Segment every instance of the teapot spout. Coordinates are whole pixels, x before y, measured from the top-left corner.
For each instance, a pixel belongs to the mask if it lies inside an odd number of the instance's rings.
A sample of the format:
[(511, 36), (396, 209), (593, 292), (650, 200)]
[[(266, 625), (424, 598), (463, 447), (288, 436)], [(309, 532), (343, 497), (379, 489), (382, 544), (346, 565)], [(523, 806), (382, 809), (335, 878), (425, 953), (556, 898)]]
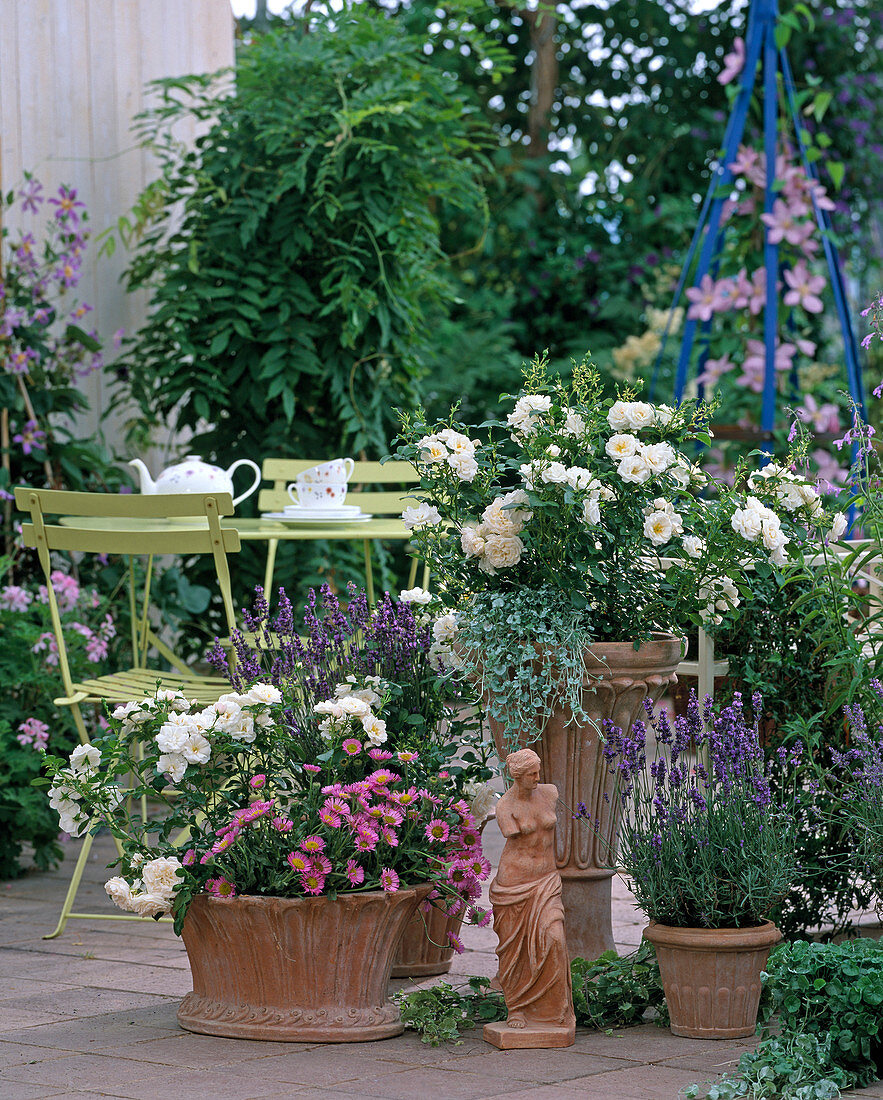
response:
[(140, 489), (143, 494), (148, 494), (156, 492), (156, 485), (143, 461), (139, 459), (135, 459), (128, 462), (128, 465), (137, 470), (140, 478)]

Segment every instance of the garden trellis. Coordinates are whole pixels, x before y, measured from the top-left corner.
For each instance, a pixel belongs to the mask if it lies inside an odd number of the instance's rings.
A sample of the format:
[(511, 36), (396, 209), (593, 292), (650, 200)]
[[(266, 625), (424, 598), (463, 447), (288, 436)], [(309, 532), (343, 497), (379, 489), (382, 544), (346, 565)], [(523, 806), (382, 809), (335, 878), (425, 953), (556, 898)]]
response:
[[(801, 163), (809, 180), (818, 183), (818, 175), (808, 149), (800, 117), (794, 78), (784, 42), (780, 45), (777, 36), (777, 0), (754, 0), (749, 10), (745, 47), (745, 62), (726, 130), (720, 158), (715, 166), (677, 287), (651, 384), (651, 398), (655, 389), (673, 313), (683, 293), (698, 251), (692, 286), (698, 289), (704, 278), (714, 273), (726, 230), (723, 217), (724, 205), (734, 179), (732, 166), (745, 130), (748, 113), (760, 69), (762, 74), (763, 162), (765, 170), (764, 214), (771, 214), (777, 196), (775, 179), (779, 114), (778, 78), (780, 73), (787, 118), (792, 125)], [(865, 403), (857, 343), (849, 313), (845, 284), (827, 210), (819, 203), (817, 192), (811, 196), (813, 218), (821, 238), (844, 347), (844, 357), (849, 395), (864, 417)], [(767, 229), (764, 237), (763, 260), (766, 282), (763, 322), (764, 367), (760, 428), (764, 447), (768, 450), (776, 412), (776, 349), (778, 318), (779, 247)], [(698, 328), (701, 341), (696, 371), (700, 375), (708, 355), (708, 337), (711, 321), (687, 317), (673, 384), (675, 401), (680, 404), (687, 386)]]

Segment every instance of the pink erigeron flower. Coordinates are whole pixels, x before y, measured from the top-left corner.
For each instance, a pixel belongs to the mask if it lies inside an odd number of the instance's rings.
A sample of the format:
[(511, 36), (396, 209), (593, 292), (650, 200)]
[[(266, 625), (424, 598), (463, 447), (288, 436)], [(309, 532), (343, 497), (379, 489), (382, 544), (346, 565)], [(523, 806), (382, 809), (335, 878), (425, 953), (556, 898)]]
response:
[(479, 848), (480, 851), (481, 837), (480, 831), (475, 826), (466, 826), (460, 829), (460, 840), (465, 849)]
[(338, 797), (334, 797), (326, 800), (322, 808), (335, 814), (341, 815), (347, 813), (349, 809), (348, 804), (345, 799)]
[(295, 851), (289, 853), (286, 857), (286, 861), (293, 870), (299, 872), (306, 871), (310, 863), (310, 858), (306, 853), (299, 851)]
[(326, 845), (324, 840), (321, 836), (315, 835), (310, 835), (301, 842), (301, 848), (307, 852), (319, 852), (323, 851)]
[(449, 946), (453, 947), (458, 954), (462, 954), (464, 951), (464, 947), (458, 935), (452, 931), (448, 931), (447, 936)]
[(385, 825), (400, 826), (404, 819), (404, 815), (397, 807), (390, 805), (382, 806), (381, 820)]
[(371, 830), (360, 828), (358, 831), (355, 843), (356, 849), (363, 852), (372, 852), (376, 850), (378, 839), (378, 835)]
[(492, 917), (492, 911), (479, 908), (473, 908), (470, 912), (470, 923), (480, 927), (486, 927), (490, 924)]
[(447, 840), (450, 834), (450, 829), (447, 823), (441, 819), (432, 819), (426, 826), (424, 831), (426, 838), (433, 842), (443, 842)]
[(222, 877), (207, 880), (205, 885), (206, 891), (213, 896), (219, 898), (229, 898), (235, 896), (236, 892), (236, 888), (235, 884)]
[(183, 866), (190, 866), (196, 863), (196, 849), (190, 848), (185, 853), (181, 861)]
[(324, 878), (330, 873), (332, 865), (328, 857), (323, 854), (314, 854), (310, 860), (308, 873), (320, 875)]
[(378, 769), (369, 775), (366, 780), (369, 785), (374, 788), (387, 785), (393, 782), (399, 778), (395, 773), (387, 769)]
[(328, 796), (338, 796), (342, 794), (344, 790), (343, 785), (339, 783), (329, 784), (321, 788), (321, 794)]
[(305, 771), (312, 775), (318, 774), (321, 770), (321, 766), (310, 764), (304, 764), (303, 767), (304, 771)]
[(301, 875), (300, 879), (302, 887), (307, 894), (312, 895), (317, 895), (322, 893), (325, 883), (325, 877), (319, 873), (312, 871), (308, 871)]
[(418, 790), (413, 786), (404, 791), (391, 791), (388, 796), (389, 800), (399, 806), (408, 806), (417, 802), (418, 798)]
[(491, 868), (490, 862), (482, 855), (469, 856), (465, 861), (470, 871), (478, 878), (484, 880), (490, 874)]
[(342, 742), (342, 748), (345, 753), (350, 756), (354, 756), (359, 754), (362, 748), (362, 743), (354, 738), (348, 738)]
[(267, 778), (265, 774), (255, 774), (249, 781), (249, 786), (254, 790), (259, 790), (266, 786)]
[(398, 751), (397, 756), (398, 760), (403, 763), (408, 763), (416, 761), (418, 758), (418, 753), (414, 751)]
[(394, 893), (399, 889), (400, 881), (398, 874), (392, 868), (383, 868), (380, 877), (380, 885), (385, 892)]
[(346, 868), (346, 876), (351, 885), (355, 886), (360, 885), (364, 882), (365, 875), (364, 868), (359, 865), (355, 860), (349, 858)]
[(284, 833), (288, 833), (292, 831), (293, 827), (293, 822), (288, 818), (281, 816), (277, 816), (272, 819), (272, 826), (277, 832)]
[(385, 762), (393, 758), (394, 754), (392, 752), (378, 748), (373, 748), (369, 750), (368, 755), (372, 761), (379, 763), (381, 762)]
[(319, 817), (323, 824), (333, 829), (337, 829), (341, 827), (342, 821), (342, 817), (325, 808), (319, 810)]
[(239, 834), (239, 830), (231, 829), (218, 839), (213, 845), (210, 852), (214, 855), (219, 854), (232, 846), (235, 842)]
[(399, 839), (395, 829), (388, 825), (384, 825), (381, 827), (380, 834), (381, 838), (391, 847), (397, 847), (399, 843)]

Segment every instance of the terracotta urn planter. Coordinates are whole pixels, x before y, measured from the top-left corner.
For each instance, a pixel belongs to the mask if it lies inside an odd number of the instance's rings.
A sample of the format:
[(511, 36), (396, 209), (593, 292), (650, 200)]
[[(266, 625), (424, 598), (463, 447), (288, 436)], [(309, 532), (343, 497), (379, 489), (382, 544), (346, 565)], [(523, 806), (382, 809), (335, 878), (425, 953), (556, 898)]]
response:
[(651, 922), (642, 935), (655, 946), (673, 1034), (684, 1037), (718, 1039), (751, 1037), (755, 1031), (761, 988), (760, 974), (765, 966), (771, 949), (783, 936), (770, 921), (752, 928), (734, 929), (679, 928)]
[(287, 899), (249, 896), (222, 899), (202, 894), (192, 900), (181, 932), (192, 970), (193, 991), (185, 996), (178, 1012), (178, 1022), (187, 1030), (226, 1037), (294, 1042), (361, 1042), (399, 1035), (403, 1029), (398, 1009), (389, 1001), (387, 987), (395, 948), (419, 901), (429, 893), (430, 885), (387, 893), (380, 891), (325, 897)]
[[(550, 716), (537, 742), (535, 731), (526, 731), (515, 746), (495, 720), (489, 721), (499, 756), (504, 760), (507, 751), (529, 745), (541, 758), (541, 782), (557, 785), (562, 802), (574, 810), (582, 802), (598, 827), (590, 826), (566, 813), (559, 813), (555, 841), (557, 866), (562, 878), (567, 946), (571, 958), (595, 959), (614, 946), (611, 913), (611, 883), (615, 870), (615, 846), (620, 807), (614, 804), (614, 776), (608, 772), (596, 730), (591, 725), (574, 721), (569, 707), (563, 705)], [(607, 718), (626, 731), (642, 713), (645, 700), (657, 701), (670, 685), (677, 683), (675, 671), (682, 655), (682, 642), (672, 635), (658, 634), (635, 650), (631, 642), (598, 643), (587, 648), (584, 660), (586, 670), (581, 705), (600, 730)]]
[(463, 923), (464, 912), (448, 917), (434, 905), (427, 914), (417, 911), (408, 922), (395, 953), (391, 974), (391, 978), (421, 978), (449, 973), (455, 948), (448, 946), (448, 933), (459, 935)]

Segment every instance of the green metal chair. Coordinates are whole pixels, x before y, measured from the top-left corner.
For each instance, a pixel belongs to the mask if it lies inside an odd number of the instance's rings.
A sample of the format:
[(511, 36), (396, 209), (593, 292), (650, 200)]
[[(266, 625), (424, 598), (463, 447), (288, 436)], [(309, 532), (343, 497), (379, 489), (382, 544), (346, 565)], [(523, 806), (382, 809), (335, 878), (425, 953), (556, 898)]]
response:
[[(399, 517), (405, 507), (417, 503), (408, 490), (419, 484), (419, 474), (410, 462), (393, 460), (385, 463), (360, 461), (355, 463), (349, 482), (354, 488), (347, 493), (346, 504), (359, 505), (363, 511), (378, 517)], [(319, 459), (287, 459), (267, 458), (262, 465), (262, 479), (274, 482), (272, 487), (260, 490), (258, 504), (261, 512), (280, 511), (293, 502), (286, 488), (300, 473), (325, 460)], [(372, 538), (363, 538), (366, 576), (366, 589), (370, 603), (374, 603), (372, 551)], [(265, 593), (271, 592), (278, 540), (272, 538), (269, 542), (264, 584)], [(408, 587), (414, 587), (419, 562), (417, 557), (412, 557)], [(428, 586), (429, 570), (424, 566), (423, 587)], [(323, 537), (321, 529), (317, 529), (314, 537), (319, 540)], [(408, 531), (402, 523), (402, 535)]]
[[(229, 634), (236, 627), (227, 555), (241, 549), (237, 531), (220, 528), (220, 516), (234, 513), (230, 494), (121, 495), (70, 492), (20, 487), (14, 491), (17, 507), (31, 516), (21, 527), (25, 546), (36, 549), (45, 577), (51, 618), (58, 649), (58, 662), (64, 693), (53, 701), (57, 707), (69, 707), (82, 743), (90, 742), (81, 706), (101, 702), (119, 703), (140, 699), (161, 681), (167, 687), (181, 689), (187, 697), (209, 705), (231, 689), (227, 679), (193, 673), (152, 629), (149, 616), (153, 558), (157, 555), (212, 555)], [(53, 552), (124, 555), (129, 559), (129, 603), (131, 611), (133, 664), (128, 668), (92, 679), (76, 681), (71, 676), (60, 615), (50, 576)], [(56, 928), (46, 939), (60, 935), (69, 919), (138, 920), (136, 915), (73, 912), (73, 905), (92, 843), (92, 835), (86, 834)], [(144, 585), (140, 595), (135, 591), (133, 557), (147, 557)], [(150, 667), (147, 657), (154, 650), (172, 666), (172, 671)], [(77, 518), (101, 517), (100, 530), (77, 525)], [(46, 517), (65, 516), (69, 524), (53, 522)]]

